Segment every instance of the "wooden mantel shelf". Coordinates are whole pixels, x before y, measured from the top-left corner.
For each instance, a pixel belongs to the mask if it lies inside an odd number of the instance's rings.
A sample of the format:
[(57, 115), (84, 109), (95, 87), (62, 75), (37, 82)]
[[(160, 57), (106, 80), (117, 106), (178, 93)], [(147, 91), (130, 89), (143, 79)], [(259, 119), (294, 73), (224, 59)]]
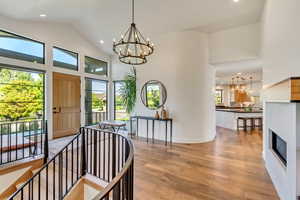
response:
[(300, 104), (300, 77), (291, 77), (287, 79), (286, 79), (268, 87), (268, 88), (265, 89), (265, 97), (267, 101), (289, 102), (299, 102)]

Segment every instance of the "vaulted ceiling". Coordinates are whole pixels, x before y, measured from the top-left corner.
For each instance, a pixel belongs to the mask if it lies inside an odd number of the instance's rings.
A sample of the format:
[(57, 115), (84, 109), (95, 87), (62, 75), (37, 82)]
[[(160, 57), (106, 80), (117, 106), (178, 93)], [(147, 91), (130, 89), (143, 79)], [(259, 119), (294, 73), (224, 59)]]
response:
[[(264, 0), (240, 0), (237, 4), (231, 0), (140, 0), (136, 0), (136, 23), (145, 36), (150, 38), (158, 34), (167, 32), (193, 29), (195, 30), (209, 32), (231, 27), (257, 22), (260, 19), (264, 4)], [(130, 16), (131, 0), (22, 0), (0, 0), (0, 15), (11, 17), (17, 19), (39, 21), (45, 21), (70, 23), (80, 32), (91, 41), (110, 54), (113, 38), (119, 38), (120, 34), (127, 28), (130, 22)], [(45, 14), (48, 16), (41, 19), (40, 14)], [(103, 39), (104, 45), (98, 42)]]

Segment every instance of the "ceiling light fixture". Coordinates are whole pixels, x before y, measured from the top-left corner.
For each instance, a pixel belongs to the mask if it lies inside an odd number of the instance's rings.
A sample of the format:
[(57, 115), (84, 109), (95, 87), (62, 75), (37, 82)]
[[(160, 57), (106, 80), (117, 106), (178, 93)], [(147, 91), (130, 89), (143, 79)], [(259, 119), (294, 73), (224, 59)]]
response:
[(104, 41), (102, 40), (99, 41), (101, 42), (99, 43), (104, 44)]
[(45, 14), (40, 14), (40, 17), (44, 18), (48, 16)]
[(237, 3), (238, 2), (240, 1), (238, 0), (232, 0)]
[(113, 44), (113, 51), (117, 54), (119, 55), (119, 60), (123, 63), (131, 65), (140, 65), (146, 63), (147, 61), (146, 57), (152, 54), (154, 50), (154, 44), (147, 38), (146, 40), (137, 28), (135, 23), (134, 20), (134, 0), (132, 0), (132, 22), (130, 26), (123, 36), (122, 34), (120, 39), (117, 43), (114, 39)]

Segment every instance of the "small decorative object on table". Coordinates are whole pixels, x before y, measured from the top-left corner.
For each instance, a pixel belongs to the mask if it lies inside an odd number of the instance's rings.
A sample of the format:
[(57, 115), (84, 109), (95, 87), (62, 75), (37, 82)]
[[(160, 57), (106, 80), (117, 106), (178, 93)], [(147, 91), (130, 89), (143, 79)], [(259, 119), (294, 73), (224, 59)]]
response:
[(155, 116), (156, 119), (160, 119), (159, 113), (160, 112), (156, 111)]
[(246, 107), (244, 109), (245, 112), (252, 112), (252, 107), (250, 106)]
[(168, 118), (168, 114), (165, 108), (163, 107), (165, 106), (162, 106), (161, 113), (161, 118), (163, 119), (167, 119)]

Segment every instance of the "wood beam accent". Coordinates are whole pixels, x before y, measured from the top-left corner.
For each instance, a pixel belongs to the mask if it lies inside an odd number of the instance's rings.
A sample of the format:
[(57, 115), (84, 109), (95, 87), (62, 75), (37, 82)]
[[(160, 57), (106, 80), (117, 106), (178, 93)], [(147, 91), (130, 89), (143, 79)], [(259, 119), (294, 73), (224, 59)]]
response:
[(295, 102), (300, 102), (300, 77), (291, 77), (289, 78), (274, 84), (264, 89), (265, 90), (264, 95), (267, 101), (276, 101)]

